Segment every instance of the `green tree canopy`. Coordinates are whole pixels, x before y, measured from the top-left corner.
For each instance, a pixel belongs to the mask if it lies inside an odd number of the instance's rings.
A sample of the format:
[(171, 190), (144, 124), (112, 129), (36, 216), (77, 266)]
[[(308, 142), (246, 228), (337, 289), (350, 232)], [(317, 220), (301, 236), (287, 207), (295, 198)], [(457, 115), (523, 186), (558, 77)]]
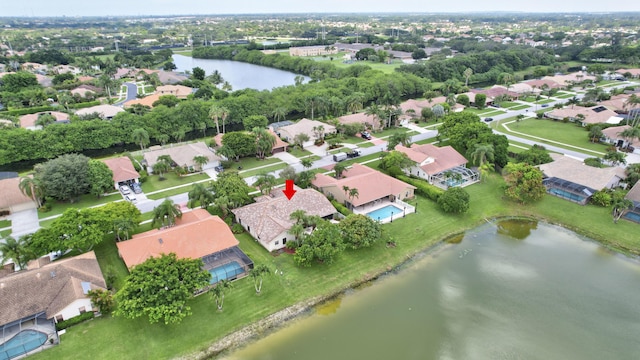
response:
[(73, 201), (83, 194), (88, 193), (91, 188), (89, 173), (89, 158), (83, 155), (77, 154), (67, 154), (38, 165), (34, 167), (35, 173), (34, 177), (41, 186), (44, 191), (45, 195), (61, 201)]
[(297, 248), (294, 257), (294, 261), (297, 265), (306, 267), (311, 266), (314, 260), (328, 264), (332, 263), (339, 254), (344, 250), (346, 246), (343, 241), (342, 235), (340, 229), (337, 225), (324, 220), (318, 222), (316, 229), (310, 235), (305, 238), (303, 243)]
[(131, 319), (139, 318), (143, 316), (148, 317), (150, 324), (161, 322), (168, 325), (178, 323), (191, 314), (191, 309), (187, 302), (193, 296), (195, 291), (207, 286), (211, 277), (210, 273), (202, 269), (203, 264), (201, 259), (178, 259), (176, 255), (172, 253), (168, 255), (163, 254), (159, 257), (151, 257), (141, 264), (134, 266), (126, 280), (124, 286), (115, 296), (118, 306), (115, 315)]
[(264, 129), (266, 128), (268, 124), (268, 120), (266, 116), (260, 115), (252, 115), (243, 119), (243, 125), (245, 130), (250, 131), (257, 127), (257, 128)]
[(115, 186), (113, 178), (113, 173), (111, 169), (102, 161), (90, 159), (88, 163), (89, 169), (88, 175), (89, 179), (88, 180), (90, 184), (90, 193), (98, 198), (110, 190), (113, 190)]
[(505, 190), (505, 195), (512, 200), (517, 201), (523, 204), (530, 203), (541, 199), (547, 191), (542, 182), (543, 174), (539, 169), (531, 165), (523, 163), (509, 163), (504, 169), (504, 174), (506, 183)]
[(470, 198), (469, 194), (462, 188), (458, 187), (453, 187), (446, 190), (443, 194), (439, 196), (437, 203), (441, 208), (444, 211), (448, 213), (462, 213), (466, 212), (469, 208), (469, 204)]
[(242, 157), (252, 156), (256, 154), (256, 135), (250, 132), (239, 131), (235, 132), (230, 132), (223, 135), (222, 140), (222, 148), (228, 148), (234, 153), (237, 161)]
[(213, 190), (216, 199), (222, 196), (227, 197), (231, 204), (231, 208), (243, 206), (253, 201), (249, 193), (254, 191), (236, 171), (226, 171), (218, 175), (217, 181), (212, 183), (211, 189)]
[(361, 214), (351, 214), (344, 219), (339, 223), (339, 227), (346, 245), (353, 249), (357, 249), (363, 247), (369, 247), (371, 246), (382, 237), (382, 230), (380, 224), (369, 217)]

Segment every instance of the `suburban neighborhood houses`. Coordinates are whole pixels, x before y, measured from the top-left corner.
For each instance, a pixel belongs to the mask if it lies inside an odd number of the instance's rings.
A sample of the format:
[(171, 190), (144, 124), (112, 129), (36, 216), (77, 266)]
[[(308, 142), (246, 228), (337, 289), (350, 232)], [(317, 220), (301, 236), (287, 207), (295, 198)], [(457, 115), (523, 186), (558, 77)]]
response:
[[(640, 65), (638, 14), (417, 14), (281, 14), (108, 17), (0, 17), (0, 358), (203, 358), (227, 353), (302, 313), (323, 312), (316, 306), (341, 299), (344, 293), (392, 272), (402, 277), (403, 268), (435, 248), (455, 251), (459, 265), (482, 255), (458, 243), (480, 225), (506, 242), (522, 245), (539, 222), (560, 225), (634, 259), (640, 256)], [(511, 265), (500, 275), (526, 285), (529, 277)], [(508, 264), (505, 256), (495, 266)]]

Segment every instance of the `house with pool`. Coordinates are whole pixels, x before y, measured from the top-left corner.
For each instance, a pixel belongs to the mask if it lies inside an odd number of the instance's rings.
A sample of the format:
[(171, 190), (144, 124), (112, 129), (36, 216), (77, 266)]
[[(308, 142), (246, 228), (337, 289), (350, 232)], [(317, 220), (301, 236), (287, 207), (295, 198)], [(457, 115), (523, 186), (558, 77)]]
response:
[(106, 289), (106, 284), (94, 252), (92, 251), (77, 256), (51, 262), (48, 256), (33, 261), (28, 264), (27, 270), (16, 272), (0, 278), (0, 359), (10, 359), (41, 350), (59, 343), (58, 333), (56, 332), (55, 323), (69, 319), (86, 312), (97, 311), (93, 306), (88, 296), (89, 290)]
[(640, 181), (638, 181), (625, 196), (626, 199), (631, 200), (633, 204), (632, 208), (627, 211), (622, 217), (626, 219), (640, 224)]
[(588, 200), (596, 191), (604, 189), (612, 189), (620, 185), (620, 182), (626, 178), (625, 170), (619, 166), (600, 168), (592, 167), (585, 164), (581, 161), (567, 156), (555, 154), (550, 154), (554, 161), (550, 163), (540, 165), (539, 167), (544, 176), (543, 182), (549, 194), (584, 205)]
[(467, 159), (458, 152), (451, 146), (438, 147), (431, 144), (412, 144), (409, 148), (401, 145), (396, 145), (395, 150), (406, 154), (411, 160), (415, 162), (415, 165), (404, 171), (409, 175), (413, 175), (427, 180), (429, 183), (446, 190), (450, 187), (458, 186), (463, 187), (478, 182), (480, 178), (480, 174), (476, 171), (466, 167)]
[(228, 226), (220, 217), (211, 215), (204, 209), (196, 209), (192, 211), (183, 213), (182, 218), (177, 220), (175, 226), (160, 229), (156, 229), (134, 235), (131, 240), (116, 243), (120, 256), (126, 265), (130, 269), (152, 257), (158, 257), (162, 254), (175, 253), (178, 258), (203, 259), (204, 269), (212, 273), (211, 285), (221, 280), (233, 280), (246, 276), (249, 270), (253, 268), (253, 262), (238, 247), (239, 243)]
[[(367, 215), (373, 219), (382, 223), (391, 222), (395, 218), (403, 217), (407, 214), (415, 212), (415, 208), (401, 200), (413, 198), (415, 187), (364, 165), (356, 163), (345, 171), (340, 179), (322, 174), (317, 174), (311, 185), (326, 196), (343, 203), (355, 213)], [(350, 191), (356, 188), (357, 191)]]
[(289, 231), (295, 223), (291, 218), (291, 214), (297, 210), (303, 210), (308, 215), (318, 216), (324, 219), (332, 219), (337, 212), (331, 203), (324, 195), (313, 189), (301, 189), (295, 186), (296, 194), (289, 200), (280, 190), (275, 190), (269, 195), (256, 198), (256, 202), (231, 211), (236, 215), (236, 221), (264, 247), (271, 252), (285, 247), (287, 242), (296, 239)]

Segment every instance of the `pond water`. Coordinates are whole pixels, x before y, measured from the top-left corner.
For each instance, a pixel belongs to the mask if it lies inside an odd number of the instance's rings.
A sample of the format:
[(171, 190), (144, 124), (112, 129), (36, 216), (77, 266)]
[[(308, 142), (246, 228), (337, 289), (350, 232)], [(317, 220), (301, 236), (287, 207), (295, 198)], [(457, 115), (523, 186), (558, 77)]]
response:
[(318, 307), (314, 313), (230, 355), (227, 359), (399, 359), (565, 359), (631, 359), (640, 357), (640, 265), (637, 261), (609, 253), (598, 245), (562, 228), (532, 221), (509, 220), (481, 226), (435, 249), (394, 274), (386, 276), (361, 289), (353, 290), (331, 302)]
[[(216, 70), (221, 73), (222, 77), (231, 84), (233, 90), (239, 90), (249, 88), (260, 90), (270, 90), (276, 87), (291, 85), (295, 84), (295, 78), (297, 74), (290, 72), (258, 65), (235, 61), (227, 60), (205, 59), (198, 59), (182, 55), (174, 54), (173, 60), (177, 68), (176, 71), (191, 71), (195, 67), (199, 67), (205, 70), (206, 75), (210, 75)], [(305, 81), (308, 81), (308, 77), (305, 77)]]

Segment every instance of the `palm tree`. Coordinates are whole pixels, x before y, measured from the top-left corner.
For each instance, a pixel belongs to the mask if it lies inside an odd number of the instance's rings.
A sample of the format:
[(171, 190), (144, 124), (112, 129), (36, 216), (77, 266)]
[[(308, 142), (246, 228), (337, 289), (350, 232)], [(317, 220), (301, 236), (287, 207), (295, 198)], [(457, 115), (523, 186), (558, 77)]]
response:
[(256, 291), (256, 294), (260, 295), (263, 282), (263, 276), (266, 274), (270, 274), (271, 272), (270, 268), (267, 265), (263, 264), (259, 264), (261, 265), (254, 266), (254, 268), (250, 270), (249, 274), (254, 280), (254, 287)]
[(374, 103), (365, 109), (365, 114), (374, 118), (374, 121), (380, 121), (381, 116), (382, 114), (382, 110), (378, 104)]
[(362, 110), (365, 96), (363, 93), (359, 92), (354, 92), (347, 98), (346, 103), (346, 107), (347, 111), (351, 113), (355, 113), (361, 110)]
[(177, 218), (182, 218), (182, 212), (179, 205), (174, 203), (172, 200), (167, 198), (161, 204), (154, 208), (153, 212), (152, 227), (156, 227), (173, 226), (175, 223)]
[(164, 145), (168, 142), (170, 138), (169, 135), (165, 134), (160, 134), (156, 136), (156, 140), (160, 142), (163, 146)]
[(53, 115), (46, 113), (39, 115), (35, 123), (35, 125), (40, 126), (44, 128), (53, 123), (57, 120), (56, 119)]
[(140, 145), (141, 150), (144, 150), (145, 146), (149, 144), (150, 142), (149, 134), (148, 133), (145, 129), (141, 128), (137, 128), (132, 131), (132, 141)]
[(308, 217), (305, 211), (303, 210), (294, 210), (290, 215), (290, 219), (295, 221), (295, 223), (303, 225), (305, 224)]
[(273, 147), (276, 143), (276, 137), (267, 130), (256, 127), (252, 131), (256, 136), (256, 148), (258, 155), (260, 159), (264, 159), (267, 153), (271, 153)]
[(217, 282), (215, 286), (210, 290), (213, 298), (215, 300), (218, 311), (222, 311), (223, 307), (224, 299), (226, 290), (230, 289), (234, 286), (227, 280), (224, 279)]
[(572, 97), (566, 102), (572, 106), (571, 108), (573, 109), (575, 105), (580, 103), (580, 100), (575, 96)]
[(257, 175), (257, 178), (254, 184), (260, 190), (263, 195), (267, 195), (270, 194), (273, 188), (277, 184), (277, 180), (275, 176), (271, 174), (263, 172)]
[(624, 213), (633, 206), (633, 202), (621, 196), (614, 196), (612, 200), (612, 214), (614, 223), (617, 223)]
[(640, 141), (640, 127), (635, 126), (630, 128), (626, 129), (620, 133), (620, 137), (621, 136), (627, 140), (627, 147), (632, 143), (634, 139), (639, 139)]
[(137, 226), (131, 219), (125, 218), (120, 218), (114, 222), (114, 229), (116, 233), (116, 237), (118, 241), (121, 241), (122, 239), (121, 235), (124, 234), (124, 240), (128, 240), (130, 232), (132, 232)]
[(489, 162), (485, 162), (482, 166), (479, 167), (481, 177), (481, 181), (484, 182), (485, 177), (492, 171), (495, 169), (494, 164), (493, 164)]
[(347, 166), (343, 163), (342, 162), (338, 162), (334, 167), (333, 169), (335, 173), (335, 177), (338, 179), (340, 179)]
[(210, 107), (209, 113), (209, 117), (215, 122), (216, 126), (216, 133), (219, 134), (220, 132), (219, 120), (222, 116), (222, 111), (221, 107), (215, 104)]
[(193, 187), (188, 193), (188, 199), (187, 206), (191, 208), (195, 207), (196, 203), (200, 205), (200, 207), (204, 209), (208, 207), (212, 203), (214, 202), (214, 194), (201, 183), (196, 183)]
[(28, 262), (36, 257), (29, 249), (27, 242), (28, 236), (24, 236), (17, 240), (10, 236), (4, 238), (4, 242), (0, 242), (0, 252), (1, 256), (0, 265), (3, 265), (11, 259), (21, 269), (25, 269)]
[(629, 107), (635, 107), (631, 105), (636, 105), (640, 104), (640, 97), (639, 97), (635, 94), (631, 94), (627, 99), (624, 104), (623, 108), (625, 111), (628, 110)]
[(359, 192), (357, 188), (350, 188), (349, 191), (348, 196), (353, 207), (353, 199), (355, 198), (359, 198)]
[(290, 228), (288, 232), (295, 237), (295, 240), (298, 241), (302, 238), (301, 237), (305, 230), (303, 225), (299, 223), (296, 223)]
[(221, 195), (223, 196), (218, 196), (214, 201), (214, 205), (218, 207), (222, 213), (223, 220), (224, 219), (225, 219), (229, 212), (229, 210), (232, 205), (231, 201), (230, 200), (227, 195)]
[(204, 121), (200, 122), (197, 125), (198, 130), (202, 131), (203, 137), (206, 137), (206, 131), (208, 127), (206, 122)]
[(349, 186), (345, 185), (344, 184), (342, 188), (345, 193), (345, 197), (349, 196), (348, 195), (349, 190), (350, 190)]
[(306, 103), (308, 111), (309, 111), (311, 116), (311, 120), (315, 120), (314, 119), (315, 110), (321, 108), (326, 102), (325, 98), (324, 98), (320, 96), (311, 96), (306, 99)]
[(272, 115), (275, 122), (284, 121), (287, 113), (287, 109), (284, 107), (278, 107), (273, 110)]
[(42, 200), (44, 196), (44, 191), (40, 185), (39, 181), (35, 178), (31, 177), (24, 177), (20, 179), (19, 188), (21, 193), (30, 198), (34, 200), (39, 208), (42, 206)]
[(626, 156), (625, 154), (614, 149), (614, 150), (607, 151), (603, 157), (603, 160), (609, 161), (613, 166), (617, 166), (619, 164), (626, 164), (626, 159), (625, 161)]
[(490, 162), (493, 161), (494, 155), (494, 149), (493, 145), (489, 144), (476, 144), (474, 149), (471, 155), (472, 161), (480, 167), (486, 162)]
[(179, 142), (183, 141), (186, 135), (185, 130), (181, 129), (178, 129), (172, 133), (172, 137), (179, 143)]
[(593, 126), (589, 131), (589, 138), (592, 143), (599, 141), (599, 139), (603, 137), (603, 133), (601, 127), (599, 126)]
[(194, 157), (193, 160), (196, 165), (198, 165), (200, 171), (202, 172), (203, 170), (203, 166), (207, 164), (209, 162), (209, 158), (207, 156), (203, 155), (198, 155)]
[(158, 174), (160, 180), (164, 180), (165, 179), (164, 174), (171, 170), (171, 165), (165, 161), (158, 161), (153, 167), (153, 173)]
[(469, 86), (468, 85), (469, 78), (472, 76), (473, 72), (474, 71), (470, 68), (468, 68), (464, 70), (463, 75), (465, 78), (465, 87)]

